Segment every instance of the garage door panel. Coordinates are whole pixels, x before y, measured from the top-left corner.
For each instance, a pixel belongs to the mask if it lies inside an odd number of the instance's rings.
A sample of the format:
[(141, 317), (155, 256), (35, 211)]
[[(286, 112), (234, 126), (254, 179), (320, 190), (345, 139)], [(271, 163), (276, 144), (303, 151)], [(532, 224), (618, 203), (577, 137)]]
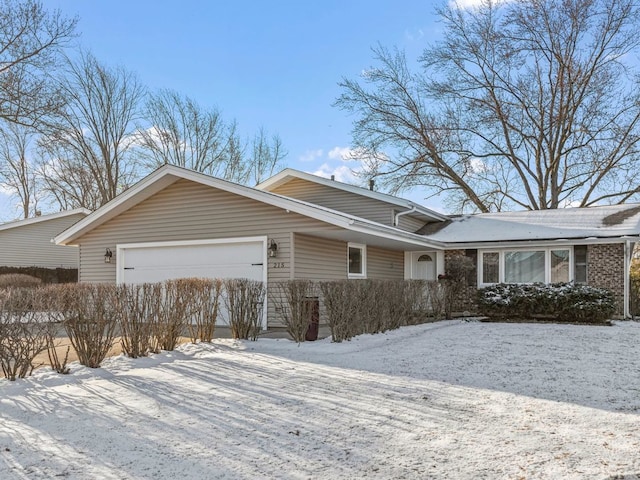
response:
[(124, 248), (121, 256), (124, 260), (122, 279), (123, 283), (134, 283), (155, 282), (179, 278), (197, 277), (202, 278), (249, 278), (253, 280), (263, 280), (264, 267), (263, 262), (263, 242), (243, 242), (242, 243), (204, 244), (176, 246), (130, 247)]
[[(118, 268), (120, 272), (119, 281), (123, 283), (152, 283), (181, 278), (209, 278), (213, 279), (244, 278), (259, 281), (265, 281), (266, 264), (264, 264), (265, 244), (263, 240), (257, 241), (241, 241), (225, 243), (220, 242), (182, 245), (157, 244), (153, 245), (128, 245), (119, 247), (119, 252), (117, 256)], [(226, 313), (222, 305), (218, 323), (225, 324)]]

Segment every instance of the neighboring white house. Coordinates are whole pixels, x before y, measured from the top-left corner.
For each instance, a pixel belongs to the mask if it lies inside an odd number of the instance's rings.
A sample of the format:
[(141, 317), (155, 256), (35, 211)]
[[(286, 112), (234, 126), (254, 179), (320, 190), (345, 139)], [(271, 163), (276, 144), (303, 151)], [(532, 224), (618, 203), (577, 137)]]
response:
[[(457, 255), (471, 256), (477, 270), (470, 288), (503, 281), (532, 282), (574, 281), (611, 289), (617, 297), (619, 315), (628, 314), (629, 295), (628, 274), (631, 251), (640, 234), (640, 206), (632, 205), (537, 212), (504, 213), (481, 215), (447, 216), (401, 198), (288, 169), (253, 188), (247, 187), (167, 164), (56, 237), (56, 244), (80, 246), (79, 281), (138, 283), (185, 277), (244, 277), (273, 282), (292, 279), (332, 280), (339, 279), (434, 279), (446, 272), (448, 260)], [(270, 301), (267, 310), (268, 326), (281, 325), (275, 308)]]
[(54, 244), (53, 238), (88, 215), (91, 211), (84, 209), (78, 209), (6, 223), (0, 225), (0, 267), (31, 267), (77, 269), (79, 264), (78, 248), (69, 248)]

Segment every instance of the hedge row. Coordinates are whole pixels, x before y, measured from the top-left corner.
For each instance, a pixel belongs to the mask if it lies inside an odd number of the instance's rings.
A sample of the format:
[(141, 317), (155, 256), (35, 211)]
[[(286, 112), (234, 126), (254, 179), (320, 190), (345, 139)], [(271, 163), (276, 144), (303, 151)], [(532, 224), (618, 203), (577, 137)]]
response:
[(180, 279), (160, 283), (136, 285), (70, 284), (0, 289), (0, 367), (5, 377), (13, 380), (29, 375), (36, 366), (33, 361), (41, 352), (48, 351), (52, 368), (61, 373), (68, 372), (67, 364), (68, 354), (58, 358), (58, 331), (61, 326), (68, 336), (81, 364), (93, 368), (98, 367), (113, 346), (116, 336), (120, 336), (123, 353), (131, 357), (144, 356), (160, 350), (173, 350), (182, 335), (190, 335), (192, 342), (212, 340), (221, 302), (226, 306), (226, 320), (234, 337), (255, 340), (262, 327), (262, 309), (265, 292), (263, 283), (245, 279), (214, 280), (204, 279)]
[(557, 283), (553, 284), (499, 284), (480, 289), (478, 293), (477, 303), (481, 314), (491, 317), (517, 319), (529, 319), (540, 316), (560, 321), (568, 321), (588, 323), (600, 323), (608, 320), (615, 311), (615, 300), (613, 295), (609, 290), (583, 285), (578, 285), (571, 283)]
[[(12, 274), (17, 274), (28, 275), (40, 279), (41, 282), (46, 284), (69, 283), (74, 283), (78, 281), (78, 269), (62, 268), (27, 267), (16, 267), (0, 266), (0, 276)], [(13, 285), (5, 285), (9, 287)]]

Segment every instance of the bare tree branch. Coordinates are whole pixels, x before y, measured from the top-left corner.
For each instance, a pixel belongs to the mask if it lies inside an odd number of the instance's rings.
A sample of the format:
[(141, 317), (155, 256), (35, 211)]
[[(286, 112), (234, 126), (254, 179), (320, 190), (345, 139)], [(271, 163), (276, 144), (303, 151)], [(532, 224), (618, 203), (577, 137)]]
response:
[(640, 170), (635, 167), (640, 155), (640, 77), (628, 58), (640, 46), (638, 6), (631, 0), (522, 0), (514, 2), (485, 1), (478, 8), (462, 9), (453, 4), (437, 10), (444, 24), (443, 40), (425, 50), (421, 59), (422, 72), (410, 73), (404, 54), (379, 47), (374, 50), (379, 66), (366, 70), (361, 83), (345, 79), (341, 84), (343, 91), (335, 105), (355, 115), (353, 134), (355, 147), (386, 154), (386, 160), (367, 173), (382, 179), (388, 187), (395, 190), (422, 185), (430, 196), (445, 192), (449, 203), (458, 210), (490, 211), (516, 207), (530, 209), (557, 208), (570, 203), (589, 205), (599, 202), (622, 202), (637, 198)]
[(110, 69), (99, 63), (91, 54), (82, 53), (77, 62), (69, 62), (67, 76), (60, 82), (66, 103), (65, 108), (50, 125), (40, 144), (48, 159), (42, 170), (46, 189), (63, 208), (83, 207), (94, 210), (112, 199), (136, 180), (138, 174), (136, 162), (131, 154), (135, 121), (144, 91), (135, 76), (122, 68)]

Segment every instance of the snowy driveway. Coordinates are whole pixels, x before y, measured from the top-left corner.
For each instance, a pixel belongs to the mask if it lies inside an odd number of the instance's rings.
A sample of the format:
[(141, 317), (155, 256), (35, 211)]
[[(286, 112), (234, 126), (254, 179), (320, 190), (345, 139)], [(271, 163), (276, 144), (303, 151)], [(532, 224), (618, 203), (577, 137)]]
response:
[(640, 323), (625, 323), (610, 327), (476, 323), (452, 321), (406, 328), (378, 336), (362, 336), (340, 345), (324, 341), (299, 345), (286, 340), (261, 339), (256, 343), (219, 340), (211, 345), (184, 345), (178, 351), (135, 360), (119, 357), (108, 360), (103, 369), (91, 370), (75, 365), (70, 376), (58, 376), (44, 369), (29, 379), (12, 383), (0, 379), (0, 478), (135, 479), (306, 479), (374, 478), (379, 479), (584, 479), (635, 478), (640, 472)]

